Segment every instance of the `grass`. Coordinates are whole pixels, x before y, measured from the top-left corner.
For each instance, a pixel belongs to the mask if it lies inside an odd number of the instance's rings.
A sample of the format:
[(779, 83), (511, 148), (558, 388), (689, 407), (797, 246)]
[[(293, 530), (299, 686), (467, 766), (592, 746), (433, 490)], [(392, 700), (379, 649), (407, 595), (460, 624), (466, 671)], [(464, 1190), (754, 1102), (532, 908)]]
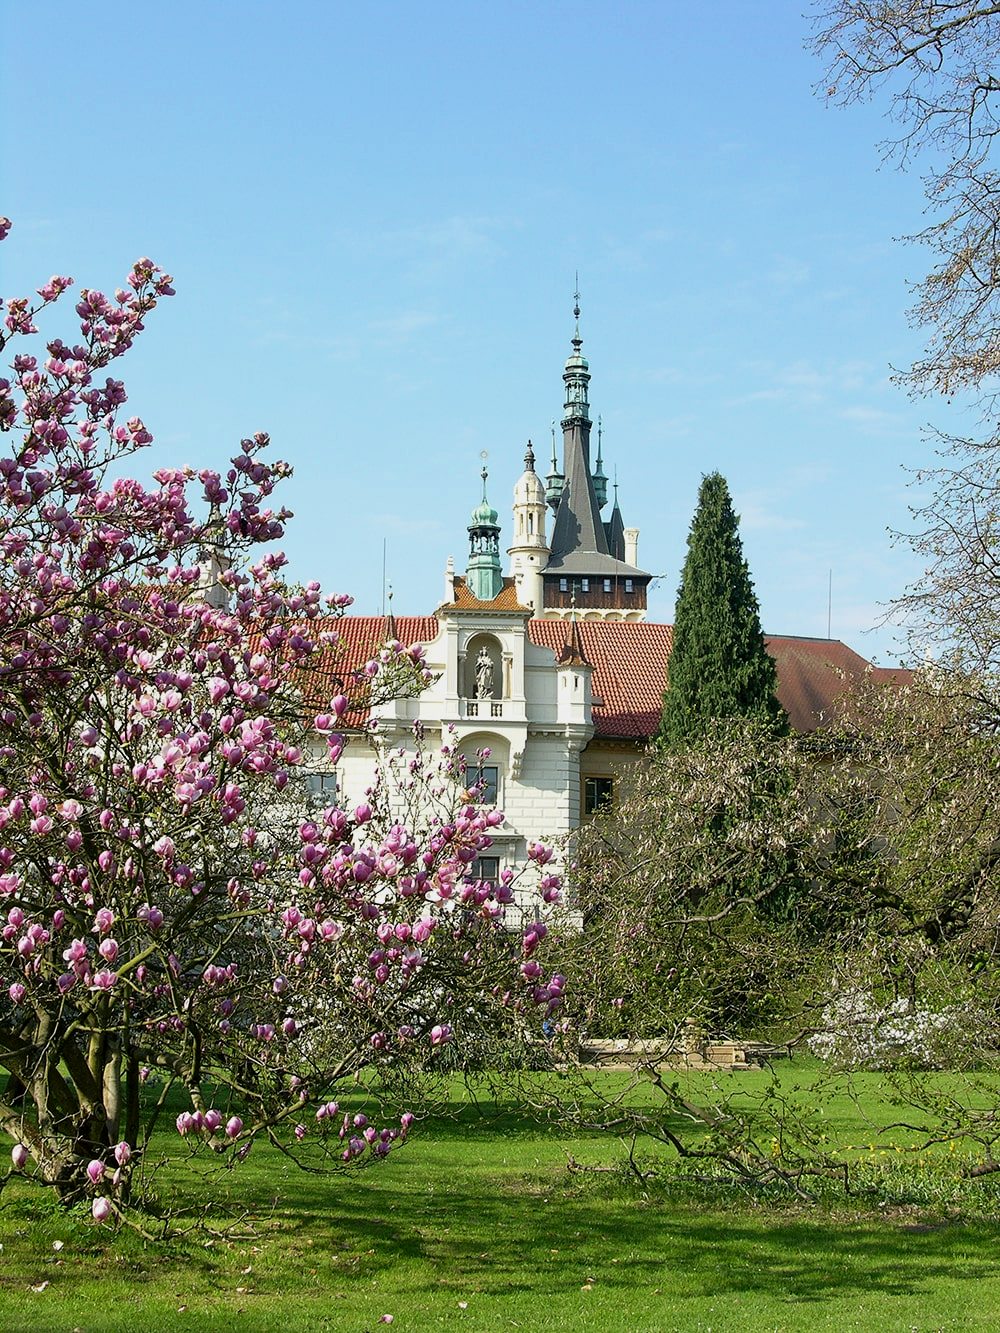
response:
[[(826, 1133), (869, 1181), (861, 1200), (812, 1205), (729, 1194), (669, 1177), (643, 1190), (620, 1174), (575, 1177), (566, 1171), (567, 1153), (589, 1163), (610, 1162), (623, 1154), (612, 1139), (569, 1134), (490, 1103), (476, 1110), (455, 1090), (454, 1114), (426, 1124), (408, 1147), (385, 1163), (351, 1178), (302, 1175), (271, 1151), (257, 1147), (239, 1171), (218, 1177), (220, 1203), (248, 1212), (253, 1235), (215, 1243), (198, 1233), (155, 1247), (134, 1234), (95, 1227), (83, 1213), (63, 1213), (25, 1185), (5, 1190), (0, 1218), (0, 1329), (105, 1333), (141, 1329), (378, 1332), (382, 1315), (393, 1315), (393, 1333), (438, 1329), (606, 1330), (995, 1329), (1000, 1305), (1000, 1267), (996, 1262), (998, 1199), (994, 1176), (964, 1187), (960, 1212), (939, 1186), (957, 1176), (946, 1149), (918, 1158), (903, 1151), (900, 1137), (877, 1132), (899, 1114), (883, 1104), (880, 1080), (861, 1081), (861, 1099), (821, 1088), (813, 1068), (788, 1068), (781, 1073), (786, 1088), (797, 1082), (821, 1104)], [(181, 1161), (161, 1183), (165, 1196), (198, 1198), (198, 1166)], [(760, 1075), (737, 1075), (749, 1095), (760, 1085)], [(913, 1184), (925, 1178), (932, 1183), (923, 1199)]]

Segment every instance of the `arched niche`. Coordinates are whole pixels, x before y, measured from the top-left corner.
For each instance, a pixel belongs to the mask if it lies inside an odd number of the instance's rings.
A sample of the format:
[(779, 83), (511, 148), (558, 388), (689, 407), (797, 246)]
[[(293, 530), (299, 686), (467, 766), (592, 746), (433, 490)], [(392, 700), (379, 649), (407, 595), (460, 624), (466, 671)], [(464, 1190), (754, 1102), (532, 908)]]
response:
[(479, 633), (470, 638), (465, 646), (463, 679), (461, 683), (463, 697), (470, 699), (500, 700), (505, 696), (504, 661), (502, 646), (496, 637), (487, 633)]

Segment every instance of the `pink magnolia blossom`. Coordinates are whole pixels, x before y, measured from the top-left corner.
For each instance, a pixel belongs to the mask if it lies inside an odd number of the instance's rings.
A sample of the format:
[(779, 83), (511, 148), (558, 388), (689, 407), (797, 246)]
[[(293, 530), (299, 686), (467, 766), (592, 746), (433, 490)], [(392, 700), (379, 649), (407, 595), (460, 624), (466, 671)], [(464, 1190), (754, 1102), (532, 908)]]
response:
[[(369, 788), (346, 805), (288, 816), (307, 751), (325, 741), (325, 762), (339, 762), (347, 718), (426, 685), (429, 675), (422, 646), (385, 643), (358, 672), (344, 662), (338, 623), (351, 598), (290, 583), (286, 560), (274, 547), (289, 516), (273, 495), (290, 469), (270, 456), (266, 434), (241, 440), (225, 468), (160, 465), (146, 481), (124, 475), (122, 463), (151, 442), (150, 431), (131, 407), (115, 366), (173, 287), (169, 276), (143, 256), (111, 295), (84, 286), (66, 303), (67, 279), (57, 276), (3, 305), (0, 345), (12, 345), (0, 385), (0, 898), (0, 970), (18, 1027), (37, 1014), (40, 1037), (28, 1055), (59, 1074), (59, 1098), (29, 1091), (29, 1121), (73, 1161), (79, 1178), (105, 1193), (92, 1202), (96, 1220), (109, 1218), (125, 1195), (133, 1149), (122, 1140), (99, 1163), (80, 1128), (92, 1120), (93, 1079), (124, 1103), (127, 1079), (153, 1082), (169, 1070), (194, 1107), (201, 1106), (207, 1077), (229, 1120), (216, 1107), (181, 1112), (175, 1123), (186, 1153), (227, 1152), (242, 1161), (258, 1133), (277, 1134), (356, 1164), (385, 1154), (405, 1137), (413, 1116), (393, 1129), (344, 1121), (330, 1091), (344, 1075), (391, 1059), (422, 1064), (428, 1049), (459, 1039), (465, 1013), (482, 1004), (523, 1015), (534, 1005), (545, 1014), (563, 1002), (564, 981), (548, 971), (544, 922), (524, 931), (517, 959), (492, 946), (517, 876), (505, 866), (499, 886), (471, 877), (503, 817), (462, 797), (454, 735), (432, 756), (415, 727), (412, 745), (388, 750)], [(531, 881), (520, 878), (517, 898), (545, 917), (561, 891), (549, 848), (531, 843)], [(33, 340), (36, 322), (68, 306), (69, 332)], [(336, 1032), (325, 1032), (317, 1005), (328, 1001)], [(22, 1170), (28, 1149), (17, 1143), (11, 1160)], [(159, 1096), (155, 1087), (142, 1105), (151, 1117)]]
[(99, 934), (107, 934), (114, 924), (115, 920), (114, 912), (110, 908), (103, 907), (96, 912), (94, 920), (93, 932)]

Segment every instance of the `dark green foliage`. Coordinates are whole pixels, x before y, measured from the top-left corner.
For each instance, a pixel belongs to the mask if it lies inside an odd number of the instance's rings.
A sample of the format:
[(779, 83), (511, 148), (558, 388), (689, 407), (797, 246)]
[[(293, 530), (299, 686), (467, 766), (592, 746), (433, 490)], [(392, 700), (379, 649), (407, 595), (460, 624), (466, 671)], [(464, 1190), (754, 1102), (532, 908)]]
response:
[(717, 472), (703, 478), (688, 541), (688, 547), (676, 607), (673, 642), (660, 736), (669, 745), (683, 744), (706, 733), (712, 723), (731, 718), (754, 719), (781, 735), (787, 731), (787, 718), (776, 697), (776, 668), (765, 647), (757, 602), (738, 531), (738, 523), (725, 479)]
[(713, 1038), (727, 1033), (781, 1040), (802, 1028), (803, 1001), (811, 998), (828, 970), (830, 946), (839, 936), (844, 916), (840, 896), (829, 883), (826, 848), (832, 836), (834, 810), (818, 798), (814, 757), (797, 737), (777, 738), (759, 721), (720, 723), (686, 746), (654, 748), (634, 771), (614, 810), (603, 811), (582, 829), (575, 845), (574, 874), (584, 928), (578, 940), (570, 941), (559, 969), (569, 975), (567, 1007), (587, 1006), (581, 1026), (594, 1035), (656, 1038), (682, 1031), (690, 1019)]

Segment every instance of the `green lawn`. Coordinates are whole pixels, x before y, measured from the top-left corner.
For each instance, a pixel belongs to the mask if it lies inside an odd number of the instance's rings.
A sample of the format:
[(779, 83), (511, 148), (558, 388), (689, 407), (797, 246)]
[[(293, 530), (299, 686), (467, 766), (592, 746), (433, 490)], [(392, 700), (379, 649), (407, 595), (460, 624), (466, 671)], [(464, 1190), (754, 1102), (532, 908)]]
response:
[[(670, 1180), (644, 1191), (618, 1175), (572, 1176), (566, 1170), (567, 1152), (586, 1162), (611, 1162), (622, 1155), (614, 1140), (567, 1134), (487, 1104), (485, 1117), (468, 1105), (423, 1127), (406, 1149), (370, 1171), (346, 1179), (304, 1175), (258, 1146), (244, 1166), (214, 1183), (228, 1207), (246, 1212), (245, 1238), (207, 1243), (202, 1233), (156, 1247), (131, 1234), (96, 1228), (84, 1216), (62, 1214), (24, 1186), (7, 1187), (0, 1212), (0, 1330), (106, 1330), (379, 1330), (381, 1315), (392, 1315), (394, 1333), (437, 1328), (556, 1330), (994, 1329), (1000, 1326), (1000, 1267), (995, 1176), (965, 1187), (963, 1204), (908, 1201), (907, 1181), (954, 1179), (954, 1155), (896, 1153), (899, 1135), (883, 1140), (872, 1123), (879, 1081), (873, 1077), (858, 1103), (839, 1091), (817, 1093), (828, 1134), (868, 1175), (871, 1189), (860, 1201), (801, 1203), (726, 1196)], [(199, 1172), (182, 1163), (162, 1185), (164, 1198), (198, 1198)], [(811, 1082), (813, 1071), (787, 1068), (782, 1082)], [(761, 1075), (735, 1075), (752, 1091)], [(882, 1106), (883, 1124), (897, 1114)]]

